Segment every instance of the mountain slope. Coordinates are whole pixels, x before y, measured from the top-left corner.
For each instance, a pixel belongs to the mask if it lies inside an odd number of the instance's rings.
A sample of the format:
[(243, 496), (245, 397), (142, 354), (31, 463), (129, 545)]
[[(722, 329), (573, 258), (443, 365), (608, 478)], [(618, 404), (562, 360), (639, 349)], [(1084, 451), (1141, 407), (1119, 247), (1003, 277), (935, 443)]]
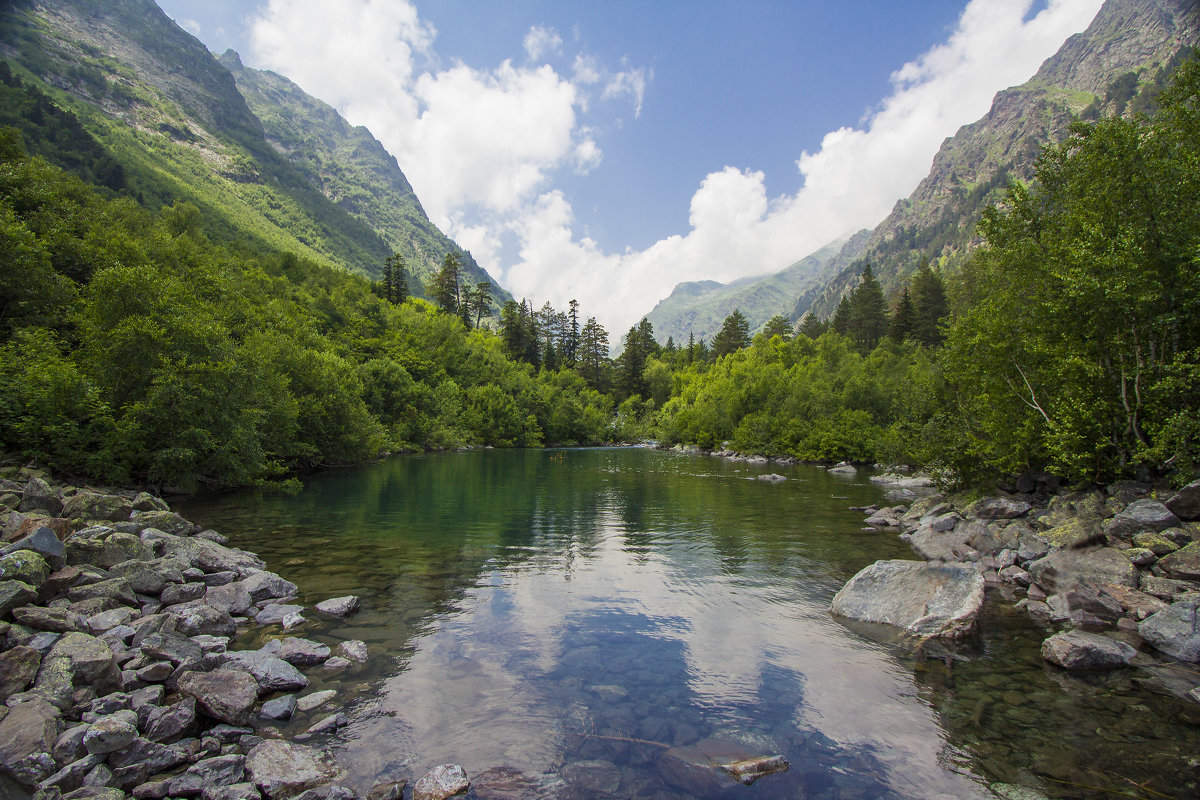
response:
[(839, 272), (829, 283), (800, 295), (791, 313), (793, 321), (810, 311), (827, 318), (843, 294), (856, 283), (863, 266), (869, 262), (886, 290), (894, 289), (915, 270), (922, 253), (944, 268), (954, 268), (978, 242), (974, 232), (983, 208), (1001, 199), (1009, 182), (1030, 180), (1036, 158), (1045, 145), (1064, 139), (1074, 118), (1131, 112), (1152, 102), (1155, 87), (1163, 84), (1165, 67), (1185, 49), (1200, 44), (1200, 3), (1196, 0), (1107, 0), (1087, 30), (1069, 38), (1028, 83), (998, 93), (987, 116), (962, 128), (943, 143), (926, 178), (909, 197), (898, 202), (889, 216), (874, 229), (861, 252), (843, 250), (828, 265)]
[(493, 284), (492, 296), (502, 301), (511, 297), (463, 250), (431, 223), (396, 160), (366, 128), (352, 126), (333, 108), (306, 93), (289, 80), (273, 72), (246, 68), (232, 49), (219, 57), (220, 64), (229, 70), (248, 105), (262, 125), (267, 141), (323, 195), (378, 234), (392, 251), (403, 255), (415, 285), (427, 283), (439, 267), (446, 252), (457, 253), (471, 284), (484, 280)]
[(656, 338), (664, 343), (670, 337), (683, 344), (690, 336), (708, 341), (719, 331), (725, 318), (736, 309), (745, 315), (752, 332), (762, 327), (773, 315), (789, 315), (797, 295), (830, 278), (823, 268), (837, 254), (847, 248), (853, 249), (853, 240), (863, 241), (861, 236), (842, 237), (777, 273), (771, 275), (746, 278), (725, 285), (715, 281), (687, 282), (678, 284), (667, 298), (661, 300), (647, 316), (654, 328)]
[[(410, 196), (409, 236), (402, 225), (388, 227), (383, 214), (363, 212), (364, 204), (335, 203), (317, 175), (276, 147), (286, 139), (272, 126), (273, 140), (229, 73), (198, 40), (178, 27), (150, 0), (58, 0), (54, 3), (20, 0), (0, 6), (0, 56), (9, 60), (19, 77), (31, 82), (80, 119), (87, 130), (124, 169), (126, 191), (151, 209), (185, 200), (201, 209), (202, 226), (210, 236), (292, 252), (322, 264), (377, 275), (390, 253), (421, 243), (423, 256), (415, 262), (417, 277), (448, 250), (462, 251), (428, 222), (415, 198)], [(392, 184), (412, 191), (393, 159), (388, 164), (381, 149), (371, 155), (384, 173), (377, 186)], [(271, 120), (291, 112), (260, 105), (257, 110)], [(361, 171), (361, 164), (334, 165), (353, 173)], [(315, 106), (313, 98), (291, 98), (296, 104)], [(471, 261), (473, 278), (488, 279)], [(395, 191), (377, 202), (398, 201)], [(324, 161), (335, 161), (337, 152), (323, 155)], [(359, 149), (370, 149), (364, 138)]]

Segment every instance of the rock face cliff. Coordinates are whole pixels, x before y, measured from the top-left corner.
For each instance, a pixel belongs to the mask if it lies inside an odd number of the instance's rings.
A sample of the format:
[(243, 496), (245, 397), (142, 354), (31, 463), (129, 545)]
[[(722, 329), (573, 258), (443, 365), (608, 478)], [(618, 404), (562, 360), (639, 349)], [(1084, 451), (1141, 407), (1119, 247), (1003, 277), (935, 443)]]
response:
[(999, 199), (1010, 181), (1031, 179), (1036, 158), (1047, 144), (1063, 140), (1074, 118), (1131, 113), (1150, 106), (1172, 63), (1200, 42), (1200, 0), (1107, 0), (1087, 30), (1068, 39), (1029, 82), (997, 93), (987, 116), (962, 128), (942, 144), (929, 173), (909, 197), (898, 202), (889, 216), (872, 231), (864, 247), (857, 252), (845, 249), (830, 261), (826, 269), (835, 273), (829, 282), (800, 295), (791, 314), (797, 320), (809, 311), (827, 318), (845, 291), (854, 286), (864, 265), (869, 262), (886, 290), (897, 288), (916, 268), (922, 253), (941, 266), (953, 269), (978, 242), (974, 232), (983, 208)]
[(488, 280), (501, 302), (509, 296), (466, 253), (430, 222), (398, 165), (366, 129), (352, 127), (332, 109), (277, 75), (246, 69), (232, 52), (219, 61), (196, 39), (178, 27), (152, 0), (18, 0), (0, 5), (0, 55), (22, 79), (31, 82), (78, 117), (102, 146), (119, 160), (129, 178), (129, 192), (151, 208), (187, 200), (202, 209), (206, 232), (219, 238), (253, 240), (272, 248), (290, 251), (327, 264), (377, 275), (389, 255), (399, 251), (409, 265), (415, 294), (448, 252), (457, 253), (473, 280)]

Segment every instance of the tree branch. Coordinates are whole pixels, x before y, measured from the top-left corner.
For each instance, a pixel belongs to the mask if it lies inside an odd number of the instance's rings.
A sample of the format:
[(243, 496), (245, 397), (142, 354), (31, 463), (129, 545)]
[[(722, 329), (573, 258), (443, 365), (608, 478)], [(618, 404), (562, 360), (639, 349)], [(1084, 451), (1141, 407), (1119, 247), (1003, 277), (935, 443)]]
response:
[(1038, 403), (1035, 392), (1024, 372), (1019, 365), (1014, 362), (1014, 366), (1021, 376), (1030, 395), (1030, 399), (1025, 399), (1007, 377), (1003, 379), (1025, 404), (1039, 412), (1045, 421), (1049, 424), (1051, 423), (1050, 418), (1042, 406)]

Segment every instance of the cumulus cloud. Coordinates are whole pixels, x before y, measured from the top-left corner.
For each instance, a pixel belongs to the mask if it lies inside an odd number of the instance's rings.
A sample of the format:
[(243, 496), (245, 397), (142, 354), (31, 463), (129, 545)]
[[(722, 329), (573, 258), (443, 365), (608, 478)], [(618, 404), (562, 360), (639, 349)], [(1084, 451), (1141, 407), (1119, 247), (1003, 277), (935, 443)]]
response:
[(546, 54), (559, 55), (562, 51), (563, 40), (552, 27), (535, 25), (530, 30), (524, 38), (523, 45), (528, 58), (533, 61), (541, 60)]
[(436, 32), (409, 3), (392, 0), (270, 0), (252, 26), (250, 63), (276, 70), (340, 110), (353, 123), (366, 125), (398, 159), (434, 222), (463, 245), (515, 294), (563, 307), (574, 297), (618, 336), (682, 280), (728, 280), (780, 269), (846, 232), (875, 224), (924, 177), (942, 140), (987, 111), (995, 91), (1025, 81), (1068, 35), (1085, 28), (1102, 0), (1051, 0), (1031, 18), (1032, 0), (971, 0), (947, 40), (894, 72), (891, 93), (857, 125), (829, 132), (815, 152), (800, 152), (795, 161), (802, 187), (795, 193), (769, 197), (764, 174), (731, 165), (702, 178), (690, 201), (689, 230), (664, 238), (644, 250), (606, 254), (594, 240), (576, 234), (573, 208), (554, 180), (563, 170), (584, 174), (603, 166), (599, 133), (584, 118), (611, 103), (626, 103), (639, 115), (653, 74), (632, 64), (605, 65), (587, 52), (572, 53), (569, 75), (537, 60), (562, 54), (564, 42), (554, 29), (534, 25), (524, 39), (525, 64), (505, 61), (489, 69), (440, 64), (435, 50)]
[(179, 26), (183, 28), (194, 36), (198, 38), (200, 37), (202, 30), (201, 24), (196, 20), (189, 18), (184, 18), (176, 20), (176, 21)]

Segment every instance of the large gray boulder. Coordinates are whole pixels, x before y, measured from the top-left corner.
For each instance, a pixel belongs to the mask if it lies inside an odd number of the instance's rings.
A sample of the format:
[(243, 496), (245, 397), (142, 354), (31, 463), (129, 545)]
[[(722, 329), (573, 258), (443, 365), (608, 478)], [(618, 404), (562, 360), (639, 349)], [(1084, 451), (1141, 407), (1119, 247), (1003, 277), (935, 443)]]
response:
[(23, 691), (35, 678), (42, 659), (42, 654), (33, 648), (25, 646), (16, 646), (0, 654), (0, 705), (12, 695)]
[(1077, 630), (1073, 630), (1054, 635), (1044, 641), (1041, 650), (1042, 658), (1067, 670), (1097, 670), (1112, 669), (1128, 665), (1137, 652), (1132, 646), (1101, 635)]
[(464, 770), (461, 766), (453, 764), (435, 766), (414, 785), (413, 800), (443, 800), (458, 795), (464, 794), (470, 789), (470, 783)]
[(1180, 520), (1163, 502), (1148, 498), (1144, 498), (1132, 502), (1105, 524), (1104, 529), (1109, 536), (1125, 538), (1144, 531), (1159, 531), (1180, 525)]
[(133, 509), (132, 503), (121, 496), (88, 491), (81, 491), (70, 497), (63, 503), (62, 516), (73, 519), (115, 521), (123, 521), (128, 520)]
[(298, 592), (298, 587), (293, 583), (270, 571), (262, 570), (247, 575), (240, 583), (253, 602), (259, 602), (264, 600), (295, 597)]
[(1190, 600), (1176, 603), (1148, 617), (1139, 624), (1138, 631), (1143, 640), (1157, 650), (1180, 660), (1194, 662), (1200, 661), (1200, 619), (1197, 614), (1198, 600)]
[(272, 640), (262, 647), (261, 651), (277, 657), (297, 667), (314, 665), (322, 663), (331, 656), (331, 650), (327, 645), (299, 637), (290, 637)]
[(179, 693), (194, 698), (208, 715), (220, 721), (233, 725), (242, 725), (257, 701), (259, 689), (257, 681), (249, 673), (238, 670), (217, 669), (210, 672), (187, 672), (178, 677), (177, 686)]
[(0, 580), (0, 618), (8, 615), (13, 609), (24, 606), (38, 597), (35, 587), (21, 581), (13, 580)]
[(1111, 548), (1100, 548), (1092, 550), (1057, 550), (1033, 562), (1027, 568), (1035, 582), (1051, 593), (1064, 593), (1081, 584), (1096, 586), (1112, 584), (1138, 588), (1138, 570), (1121, 551)]
[(227, 668), (242, 670), (252, 675), (263, 691), (289, 691), (306, 687), (308, 683), (307, 677), (293, 666), (281, 658), (262, 651), (233, 651), (224, 654), (224, 660)]
[(64, 659), (69, 663), (71, 675), (76, 684), (89, 684), (100, 694), (118, 688), (120, 672), (112, 650), (104, 640), (81, 632), (70, 632), (61, 637), (53, 646), (43, 661), (42, 669), (46, 668), (47, 663), (59, 659)]
[(273, 800), (294, 797), (307, 789), (331, 782), (341, 776), (341, 771), (330, 755), (317, 748), (281, 740), (267, 740), (253, 748), (246, 757), (245, 768), (251, 779), (265, 795)]
[(1175, 515), (1184, 520), (1195, 520), (1200, 519), (1200, 480), (1197, 480), (1180, 489), (1177, 493), (1167, 500), (1165, 504)]
[(1033, 507), (1027, 502), (998, 496), (984, 498), (972, 504), (967, 510), (968, 515), (982, 519), (1014, 519), (1026, 515)]
[(50, 755), (56, 742), (59, 711), (39, 698), (14, 705), (0, 721), (0, 774), (6, 774), (27, 789), (33, 789), (37, 782), (49, 776), (54, 770), (54, 761)]
[(22, 582), (37, 588), (41, 586), (47, 579), (51, 571), (45, 559), (39, 554), (31, 550), (20, 550), (0, 557), (0, 580), (14, 580)]
[(1200, 579), (1200, 542), (1193, 542), (1159, 559), (1158, 565), (1167, 576), (1171, 578), (1193, 580)]
[(886, 624), (900, 629), (908, 635), (924, 638), (934, 637), (955, 638), (965, 636), (973, 629), (984, 599), (984, 578), (969, 566), (954, 564), (936, 565), (913, 561), (881, 560), (860, 571), (834, 597), (830, 610), (836, 615), (861, 622)]
[(18, 510), (23, 513), (36, 512), (44, 513), (51, 517), (59, 517), (63, 507), (62, 499), (47, 482), (40, 478), (34, 477), (26, 484)]

